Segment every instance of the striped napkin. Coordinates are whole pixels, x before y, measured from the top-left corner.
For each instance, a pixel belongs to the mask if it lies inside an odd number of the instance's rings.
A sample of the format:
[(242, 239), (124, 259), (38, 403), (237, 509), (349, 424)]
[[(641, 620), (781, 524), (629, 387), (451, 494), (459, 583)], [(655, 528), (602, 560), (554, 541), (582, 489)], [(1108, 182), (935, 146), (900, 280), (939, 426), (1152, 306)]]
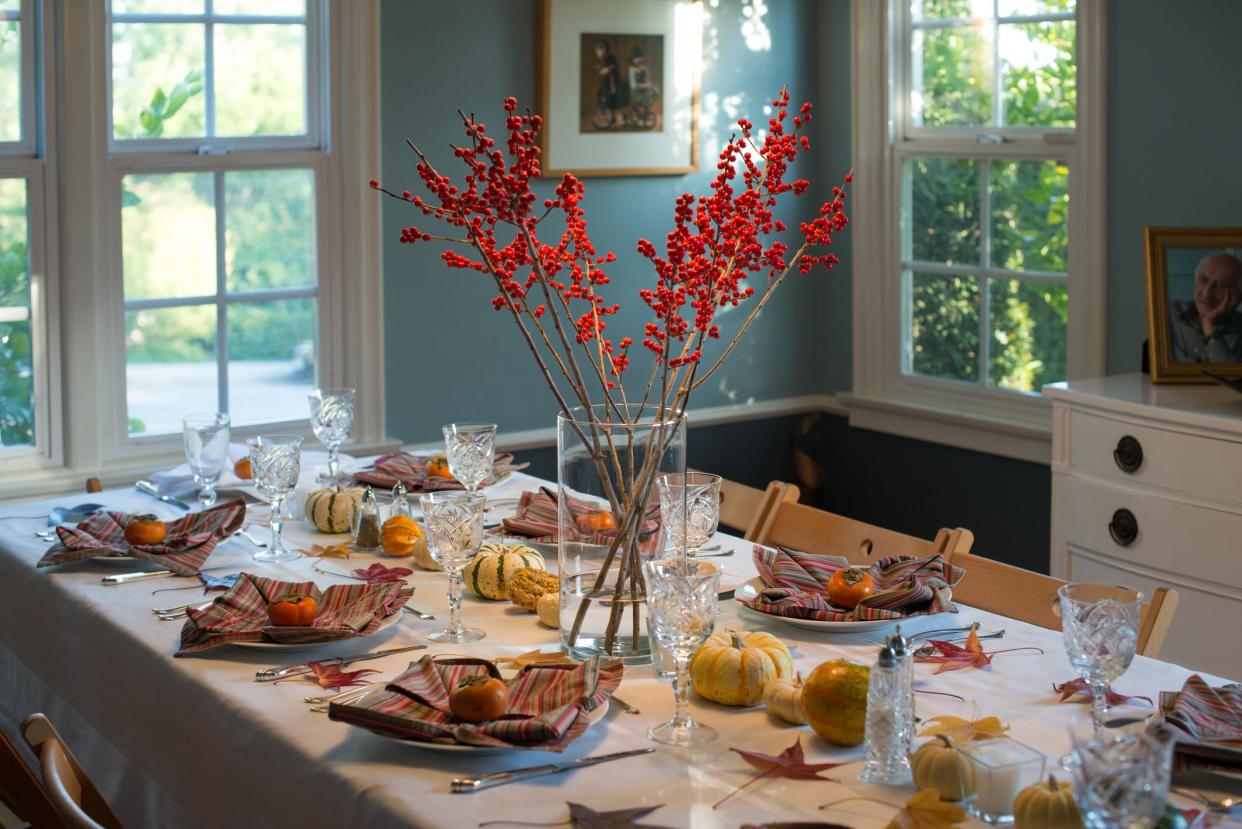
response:
[[(204, 609), (189, 608), (181, 634), (181, 646), (174, 656), (181, 656), (236, 642), (272, 642), (290, 644), (338, 640), (364, 636), (374, 632), (389, 617), (399, 612), (414, 591), (403, 582), (335, 585), (321, 591), (313, 582), (282, 582), (242, 572), (232, 587)], [(319, 613), (309, 627), (271, 626), (267, 613), (268, 604), (293, 596), (309, 596), (315, 599)]]
[(1232, 684), (1214, 689), (1197, 673), (1187, 679), (1180, 691), (1168, 691), (1160, 693), (1160, 705), (1166, 721), (1197, 742), (1242, 751), (1242, 684)]
[[(426, 468), (431, 456), (425, 455), (416, 455), (401, 451), (381, 455), (374, 463), (374, 468), (354, 471), (353, 476), (358, 482), (390, 490), (399, 480), (411, 492), (426, 492), (448, 490), (460, 490), (464, 487), (453, 478), (430, 477), (426, 476)], [(483, 488), (498, 483), (512, 473), (526, 468), (529, 463), (514, 463), (514, 455), (499, 453), (494, 456), (493, 473), (479, 487)]]
[(828, 600), (827, 583), (834, 573), (850, 565), (843, 557), (818, 555), (781, 548), (769, 549), (756, 545), (753, 550), (753, 559), (765, 588), (753, 599), (742, 600), (743, 604), (757, 612), (791, 618), (834, 622), (894, 620), (915, 616), (958, 611), (952, 600), (952, 588), (964, 574), (964, 569), (950, 566), (940, 555), (924, 558), (892, 555), (878, 560), (867, 569), (875, 583), (875, 593), (850, 611), (833, 605)]
[[(558, 494), (545, 486), (536, 491), (522, 492), (513, 517), (504, 519), (502, 523), (506, 534), (526, 537), (531, 541), (555, 543), (559, 538), (558, 517)], [(567, 496), (567, 503), (573, 523), (568, 540), (604, 545), (608, 545), (615, 536), (616, 530), (592, 530), (586, 523), (587, 517), (610, 509), (606, 503)], [(660, 526), (658, 502), (648, 506), (647, 514), (639, 533), (641, 551), (650, 552), (654, 547)]]
[(605, 703), (620, 684), (624, 668), (619, 660), (601, 662), (597, 656), (577, 665), (528, 665), (509, 682), (510, 700), (507, 712), (501, 719), (480, 723), (462, 723), (451, 714), (448, 701), (450, 691), (464, 678), (480, 675), (501, 676), (492, 661), (468, 658), (437, 660), (429, 655), (410, 665), (407, 671), (387, 684), (383, 692), (365, 695), (357, 705), (331, 703), (328, 717), (395, 737), (414, 741), (561, 752), (585, 731), (590, 724), (588, 714)]
[(35, 565), (41, 567), (95, 557), (128, 556), (152, 561), (175, 573), (182, 575), (196, 575), (217, 545), (240, 527), (247, 512), (243, 499), (236, 499), (196, 513), (191, 513), (168, 523), (166, 538), (158, 545), (130, 545), (124, 538), (125, 525), (130, 516), (126, 513), (99, 511), (73, 528), (58, 526), (56, 530), (59, 539)]

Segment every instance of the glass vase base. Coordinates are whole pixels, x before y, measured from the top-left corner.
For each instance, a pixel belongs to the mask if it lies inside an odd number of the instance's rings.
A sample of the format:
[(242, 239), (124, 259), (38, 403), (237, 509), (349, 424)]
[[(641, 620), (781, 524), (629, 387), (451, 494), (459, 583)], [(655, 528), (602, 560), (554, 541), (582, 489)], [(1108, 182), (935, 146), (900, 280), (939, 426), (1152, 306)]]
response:
[(454, 643), (467, 643), (481, 640), (486, 637), (486, 632), (481, 629), (466, 627), (455, 630), (446, 628), (433, 631), (427, 634), (427, 639), (437, 642)]
[(715, 741), (719, 735), (715, 728), (692, 721), (685, 723), (679, 723), (671, 720), (648, 730), (647, 736), (651, 741), (666, 745), (681, 747), (699, 746)]
[(302, 558), (302, 554), (286, 549), (268, 549), (253, 554), (253, 560), (263, 563), (277, 563), (295, 560)]
[(606, 648), (606, 638), (603, 634), (597, 635), (581, 634), (571, 643), (567, 632), (563, 632), (561, 642), (563, 651), (569, 656), (579, 661), (585, 661), (596, 655), (606, 659), (619, 659), (626, 665), (634, 666), (651, 664), (652, 658), (648, 637), (644, 634), (636, 638), (628, 636), (615, 636), (611, 644), (611, 648)]

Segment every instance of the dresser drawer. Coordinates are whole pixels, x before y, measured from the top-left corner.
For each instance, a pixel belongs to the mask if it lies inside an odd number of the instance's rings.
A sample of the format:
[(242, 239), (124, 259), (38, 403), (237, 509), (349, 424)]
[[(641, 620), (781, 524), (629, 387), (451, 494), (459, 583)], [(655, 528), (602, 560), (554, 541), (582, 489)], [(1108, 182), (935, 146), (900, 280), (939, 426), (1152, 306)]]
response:
[(1133, 424), (1075, 410), (1070, 412), (1070, 467), (1103, 478), (1168, 489), (1194, 497), (1227, 503), (1242, 503), (1242, 443), (1210, 438), (1158, 428)]
[(1242, 515), (1188, 504), (1123, 488), (1070, 477), (1065, 481), (1064, 502), (1057, 506), (1064, 514), (1065, 544), (1080, 547), (1135, 565), (1184, 574), (1213, 583), (1242, 589)]

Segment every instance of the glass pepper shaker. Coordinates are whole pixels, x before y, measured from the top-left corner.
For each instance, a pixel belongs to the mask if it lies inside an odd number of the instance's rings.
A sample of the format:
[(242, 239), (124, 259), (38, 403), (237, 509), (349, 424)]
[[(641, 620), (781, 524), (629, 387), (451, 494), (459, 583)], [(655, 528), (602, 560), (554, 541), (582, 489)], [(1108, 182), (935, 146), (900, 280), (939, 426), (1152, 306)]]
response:
[(392, 504), (389, 511), (389, 518), (400, 515), (405, 517), (412, 518), (412, 509), (407, 498), (407, 491), (402, 482), (398, 481), (394, 486), (392, 490)]
[(380, 549), (381, 537), (381, 526), (378, 505), (372, 488), (368, 486), (364, 492), (357, 510), (355, 521), (355, 533), (354, 548), (360, 552), (374, 552)]
[(915, 711), (913, 654), (910, 640), (902, 636), (899, 624), (889, 641), (899, 668), (901, 686), (901, 693), (908, 697), (908, 704), (906, 709), (907, 719), (904, 735), (904, 742), (907, 753), (911, 750), (916, 730)]
[(909, 697), (903, 690), (902, 670), (889, 642), (880, 649), (876, 664), (870, 670), (865, 727), (864, 753), (866, 762), (860, 776), (864, 782), (891, 785), (901, 785), (910, 781), (911, 774), (904, 736), (907, 729)]

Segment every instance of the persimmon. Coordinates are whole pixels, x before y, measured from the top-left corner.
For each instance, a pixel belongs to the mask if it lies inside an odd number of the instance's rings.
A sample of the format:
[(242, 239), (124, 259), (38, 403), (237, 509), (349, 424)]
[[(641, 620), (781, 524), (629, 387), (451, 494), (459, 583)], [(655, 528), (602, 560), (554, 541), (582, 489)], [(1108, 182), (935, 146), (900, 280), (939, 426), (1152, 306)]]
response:
[(248, 480), (252, 479), (252, 469), (250, 457), (245, 457), (236, 461), (233, 468), (235, 474), (239, 479)]
[(450, 694), (449, 701), (451, 713), (460, 720), (474, 723), (498, 719), (506, 712), (509, 701), (509, 689), (502, 680), (489, 676), (473, 676), (462, 679)]
[(318, 611), (317, 601), (309, 596), (291, 596), (272, 603), (268, 605), (267, 612), (270, 621), (276, 626), (295, 626), (302, 627), (309, 626), (316, 616)]
[(165, 539), (167, 532), (166, 524), (153, 514), (139, 514), (130, 516), (125, 525), (124, 534), (125, 540), (132, 545), (157, 545)]
[(582, 529), (594, 532), (616, 529), (617, 523), (613, 513), (606, 511), (599, 511), (585, 514), (579, 517), (578, 521)]
[(873, 594), (875, 589), (874, 581), (871, 575), (861, 568), (848, 567), (834, 573), (828, 584), (828, 597), (832, 604), (849, 609), (855, 608), (860, 602)]
[(443, 455), (436, 455), (429, 459), (426, 467), (425, 474), (427, 477), (448, 478), (453, 477), (448, 464), (447, 458)]

